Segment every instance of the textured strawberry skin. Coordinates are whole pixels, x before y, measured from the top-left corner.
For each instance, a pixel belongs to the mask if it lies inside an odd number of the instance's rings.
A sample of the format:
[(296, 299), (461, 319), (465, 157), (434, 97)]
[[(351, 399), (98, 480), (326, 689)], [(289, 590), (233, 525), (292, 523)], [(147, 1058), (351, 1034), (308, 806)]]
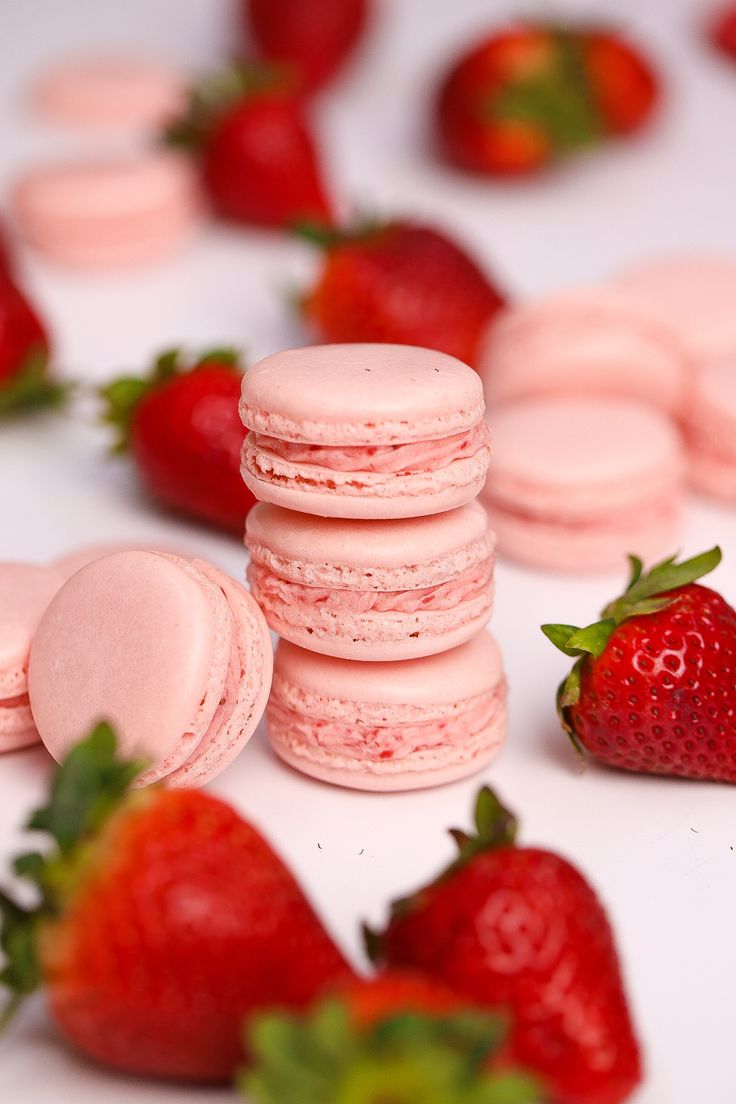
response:
[(343, 62), (363, 31), (369, 12), (369, 0), (256, 0), (242, 0), (243, 19), (255, 42), (260, 55), (268, 60), (289, 65), (296, 72), (301, 89), (312, 91), (326, 84)]
[(670, 592), (671, 603), (658, 612), (629, 618), (614, 630), (602, 654), (596, 659), (586, 658), (582, 667), (580, 700), (567, 710), (567, 718), (579, 743), (600, 761), (627, 770), (736, 782), (736, 611), (716, 592), (695, 583)]
[(0, 258), (0, 387), (12, 381), (13, 377), (25, 367), (28, 359), (33, 353), (47, 353), (49, 348), (49, 340), (43, 323), (24, 295), (2, 269), (2, 262)]
[(257, 832), (226, 805), (203, 793), (174, 789), (137, 795), (108, 822), (61, 917), (42, 931), (41, 961), (54, 1019), (68, 1040), (97, 1061), (131, 1073), (203, 1081), (225, 1081), (242, 1061), (242, 1019), (266, 1007), (303, 1008), (329, 987), (346, 983), (354, 976), (286, 867)]
[(513, 1058), (543, 1079), (555, 1104), (621, 1104), (641, 1078), (640, 1056), (627, 1007), (611, 929), (601, 904), (582, 876), (565, 859), (543, 850), (506, 847), (481, 853), (454, 872), (410, 898), (380, 938), (381, 959), (391, 967), (420, 970), (488, 1009), (506, 1006), (512, 1015), (509, 1049)]
[(204, 184), (215, 210), (225, 218), (281, 228), (303, 221), (330, 222), (331, 212), (312, 136), (296, 100), (288, 95), (275, 92), (251, 96), (236, 103), (216, 121), (202, 151), (202, 168)]
[(613, 35), (601, 33), (586, 35), (584, 51), (586, 69), (592, 95), (601, 113), (607, 129), (614, 134), (627, 134), (639, 129), (649, 118), (659, 98), (659, 81), (652, 67), (640, 51)]
[(131, 448), (144, 484), (154, 496), (171, 508), (242, 535), (245, 518), (255, 500), (243, 483), (240, 473), (240, 456), (244, 432), (238, 413), (241, 378), (231, 367), (210, 362), (185, 375), (176, 376), (158, 386), (142, 399), (133, 416), (131, 431)]
[(329, 342), (382, 342), (416, 345), (440, 350), (473, 365), (484, 328), (505, 303), (504, 295), (492, 285), (474, 261), (449, 238), (429, 227), (396, 221), (375, 232), (341, 242), (329, 248), (323, 272), (305, 304), (305, 313), (320, 339)]

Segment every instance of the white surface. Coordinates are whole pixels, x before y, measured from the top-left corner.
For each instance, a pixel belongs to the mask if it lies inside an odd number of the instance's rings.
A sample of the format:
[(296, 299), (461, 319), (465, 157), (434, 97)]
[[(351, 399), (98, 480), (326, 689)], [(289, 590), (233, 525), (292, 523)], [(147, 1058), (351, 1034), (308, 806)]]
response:
[[(469, 240), (519, 294), (604, 276), (628, 260), (692, 246), (736, 253), (736, 166), (732, 137), (736, 106), (736, 73), (709, 56), (697, 38), (697, 0), (626, 0), (555, 4), (556, 9), (612, 14), (617, 23), (640, 28), (668, 72), (669, 102), (653, 133), (544, 180), (506, 188), (458, 177), (432, 163), (423, 150), (423, 93), (439, 61), (494, 15), (520, 6), (476, 0), (385, 0), (381, 22), (358, 65), (322, 107), (320, 122), (340, 193), (371, 209), (425, 212)], [(736, 954), (733, 933), (736, 830), (733, 790), (724, 786), (640, 778), (589, 767), (582, 777), (556, 724), (552, 695), (566, 664), (536, 628), (546, 619), (585, 623), (619, 587), (619, 578), (576, 581), (499, 566), (495, 631), (505, 649), (512, 693), (512, 725), (508, 749), (486, 776), (522, 817), (522, 839), (557, 848), (580, 865), (600, 890), (614, 921), (647, 1060), (648, 1078), (636, 1104), (730, 1104), (736, 1082), (733, 1021)], [(124, 277), (77, 278), (28, 260), (27, 277), (53, 323), (61, 359), (70, 372), (97, 379), (144, 362), (154, 350), (175, 341), (240, 343), (252, 358), (304, 340), (288, 312), (284, 294), (310, 270), (310, 251), (277, 236), (213, 228), (177, 262)], [(466, 823), (479, 779), (424, 793), (383, 797), (336, 790), (304, 780), (273, 762), (260, 733), (239, 760), (211, 787), (257, 821), (285, 855), (345, 946), (358, 957), (358, 920), (382, 921), (386, 902), (434, 872), (451, 851), (444, 827)], [(0, 427), (0, 558), (45, 558), (84, 541), (132, 537), (185, 545), (240, 574), (244, 557), (237, 544), (161, 518), (139, 499), (124, 465), (104, 459), (104, 433), (70, 418)], [(22, 93), (45, 60), (80, 46), (119, 44), (146, 48), (198, 66), (209, 64), (227, 44), (225, 5), (207, 0), (54, 0), (0, 4), (0, 172), (5, 180), (29, 160), (90, 142), (38, 125), (23, 113)], [(90, 1068), (59, 1045), (36, 1003), (0, 1043), (0, 1100), (9, 1104), (174, 1104), (183, 1100), (216, 1104), (232, 1094), (143, 1085)], [(40, 751), (5, 757), (0, 764), (0, 851), (11, 854), (19, 844), (18, 825), (41, 796), (48, 767)], [(684, 548), (692, 552), (720, 540), (728, 558), (714, 581), (736, 600), (736, 515), (692, 502)]]

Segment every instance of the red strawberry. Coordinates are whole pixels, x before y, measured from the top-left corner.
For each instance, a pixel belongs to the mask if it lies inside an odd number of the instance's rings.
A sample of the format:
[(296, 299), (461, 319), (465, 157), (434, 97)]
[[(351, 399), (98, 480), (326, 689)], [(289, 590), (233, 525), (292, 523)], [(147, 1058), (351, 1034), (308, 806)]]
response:
[(383, 934), (367, 933), (372, 958), (391, 967), (416, 970), (443, 982), (476, 1003), (489, 1008), (507, 1007), (512, 1017), (509, 1048), (514, 1059), (541, 1078), (556, 1104), (620, 1104), (640, 1081), (640, 1058), (628, 1011), (613, 937), (605, 912), (592, 889), (576, 869), (560, 856), (540, 849), (515, 847), (516, 821), (488, 789), (482, 789), (476, 805), (477, 836), (453, 831), (460, 850), (457, 860), (433, 882), (393, 906), (389, 924)]
[(108, 407), (106, 420), (119, 430), (118, 451), (131, 450), (143, 485), (152, 495), (169, 508), (242, 536), (245, 519), (255, 500), (240, 478), (240, 457), (245, 432), (238, 414), (241, 374), (237, 356), (231, 349), (214, 350), (189, 363), (184, 362), (179, 349), (160, 355), (148, 377), (122, 377), (101, 390)]
[(599, 143), (608, 133), (634, 129), (649, 112), (656, 92), (656, 80), (644, 59), (631, 47), (609, 32), (541, 24), (525, 24), (491, 35), (458, 60), (443, 79), (437, 100), (436, 121), (440, 149), (449, 160), (470, 170), (491, 175), (510, 176), (528, 174), (580, 148)]
[(475, 261), (446, 235), (428, 226), (399, 220), (360, 228), (353, 232), (316, 235), (326, 248), (325, 265), (316, 283), (304, 300), (304, 312), (319, 339), (330, 342), (383, 342), (415, 345), (438, 349), (473, 364), (484, 329), (506, 302), (503, 293), (491, 283)]
[(241, 1084), (252, 1104), (321, 1104), (338, 1100), (345, 1104), (540, 1104), (539, 1087), (530, 1077), (507, 1067), (502, 1050), (504, 1022), (478, 1009), (437, 982), (390, 971), (371, 980), (361, 980), (335, 994), (308, 1017), (266, 1015), (251, 1026), (249, 1051), (255, 1056), (255, 1069), (241, 1078)]
[(611, 33), (593, 31), (583, 37), (584, 65), (592, 96), (601, 115), (606, 131), (615, 134), (630, 133), (640, 128), (649, 118), (659, 96), (659, 80), (650, 63), (640, 50)]
[(67, 389), (50, 379), (48, 375), (49, 339), (44, 324), (26, 297), (6, 273), (0, 267), (0, 416), (19, 409), (55, 405), (62, 401)]
[(116, 760), (114, 732), (103, 723), (71, 753), (57, 772), (49, 805), (32, 817), (28, 827), (49, 832), (57, 845), (48, 855), (30, 854), (16, 860), (16, 872), (40, 887), (40, 905), (28, 912), (0, 894), (3, 915), (2, 946), (8, 962), (0, 978), (17, 1001), (40, 984), (47, 989), (52, 1016), (66, 1040), (97, 1061), (132, 1073), (201, 1081), (227, 1080), (242, 1059), (241, 1024), (244, 1016), (266, 1008), (303, 1008), (329, 987), (346, 983), (353, 975), (289, 871), (258, 832), (227, 805), (201, 791), (152, 788), (127, 791), (142, 765)]
[(171, 144), (193, 147), (200, 156), (204, 186), (215, 211), (225, 219), (281, 228), (306, 220), (324, 224), (331, 220), (331, 207), (322, 178), (318, 155), (306, 116), (298, 100), (275, 70), (239, 67), (212, 78), (193, 91), (188, 115), (168, 129), (167, 138)]
[(566, 654), (577, 659), (571, 673), (559, 689), (558, 706), (562, 722), (577, 748), (609, 765), (633, 771), (736, 782), (736, 612), (718, 593), (694, 583), (720, 563), (721, 551), (717, 548), (678, 565), (672, 557), (642, 575), (642, 562), (632, 556), (632, 578), (624, 595), (606, 607), (599, 622), (583, 629), (567, 625), (544, 625), (543, 632)]
[(721, 10), (711, 24), (709, 30), (709, 37), (714, 46), (731, 59), (736, 60), (736, 4), (730, 4)]
[(328, 83), (355, 45), (363, 31), (369, 14), (369, 0), (253, 0), (241, 0), (241, 15), (247, 31), (254, 40), (258, 54), (268, 61), (288, 66), (297, 76), (298, 86), (306, 91), (312, 91)]

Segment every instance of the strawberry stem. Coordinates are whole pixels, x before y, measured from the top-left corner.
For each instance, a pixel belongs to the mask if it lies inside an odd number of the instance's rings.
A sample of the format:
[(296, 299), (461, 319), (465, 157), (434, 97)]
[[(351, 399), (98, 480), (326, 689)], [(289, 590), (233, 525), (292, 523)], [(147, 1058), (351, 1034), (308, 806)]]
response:
[(48, 375), (48, 360), (46, 348), (38, 347), (29, 353), (24, 364), (18, 372), (0, 384), (0, 417), (22, 411), (54, 408), (63, 405), (71, 390), (71, 385), (52, 380)]

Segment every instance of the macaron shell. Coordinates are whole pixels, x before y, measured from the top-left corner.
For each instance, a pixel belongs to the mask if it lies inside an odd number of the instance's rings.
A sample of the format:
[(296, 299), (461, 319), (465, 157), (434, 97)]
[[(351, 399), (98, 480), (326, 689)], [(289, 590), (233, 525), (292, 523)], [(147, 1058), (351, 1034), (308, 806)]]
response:
[(63, 574), (52, 567), (20, 563), (0, 563), (0, 702), (26, 692), (28, 661), (32, 638), (43, 613), (64, 580)]
[(235, 697), (228, 715), (216, 732), (212, 728), (187, 761), (168, 777), (167, 784), (183, 786), (202, 786), (216, 776), (235, 759), (253, 734), (265, 710), (271, 686), (273, 667), (273, 652), (270, 632), (264, 616), (252, 596), (241, 586), (220, 570), (203, 561), (195, 560), (194, 565), (216, 586), (220, 588), (228, 604), (233, 619), (237, 660)]
[(403, 443), (441, 438), (468, 429), (482, 417), (484, 406), (481, 381), (472, 368), (441, 352), (402, 345), (356, 343), (316, 346), (277, 353), (253, 365), (243, 377), (241, 415), (247, 429), (286, 440), (339, 445)]
[(40, 738), (33, 719), (26, 694), (14, 699), (0, 701), (0, 753), (21, 749), (39, 742)]
[(214, 714), (225, 678), (231, 643), (231, 616), (222, 592), (187, 562), (152, 552), (132, 552), (103, 557), (78, 571), (63, 586), (41, 619), (30, 654), (29, 691), (32, 711), (42, 739), (53, 756), (58, 760), (100, 720), (106, 719), (115, 726), (123, 754), (141, 756), (153, 763), (144, 780), (152, 781), (180, 766), (199, 742)]
[(63, 573), (64, 579), (69, 577), (82, 568), (106, 556), (121, 552), (136, 551), (154, 551), (171, 552), (183, 559), (192, 558), (182, 550), (160, 548), (160, 544), (144, 541), (112, 541), (89, 545), (73, 549), (55, 559), (53, 563), (54, 568)]
[(173, 66), (147, 58), (115, 54), (69, 57), (59, 62), (42, 75), (34, 90), (34, 102), (38, 111), (50, 121), (69, 126), (158, 130), (182, 112), (186, 104), (186, 79)]

